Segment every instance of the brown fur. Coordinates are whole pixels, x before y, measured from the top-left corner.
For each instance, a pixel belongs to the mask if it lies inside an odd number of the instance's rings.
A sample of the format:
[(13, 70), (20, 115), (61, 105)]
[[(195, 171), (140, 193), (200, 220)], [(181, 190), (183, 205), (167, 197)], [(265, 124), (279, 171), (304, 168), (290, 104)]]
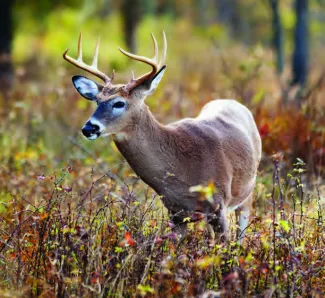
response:
[[(217, 232), (226, 233), (228, 224), (225, 214), (227, 209), (238, 209), (242, 212), (240, 225), (242, 230), (247, 226), (248, 217), (257, 170), (261, 155), (261, 140), (254, 120), (248, 109), (234, 100), (215, 100), (207, 104), (197, 118), (187, 118), (165, 126), (157, 122), (144, 102), (145, 97), (153, 92), (157, 87), (165, 71), (164, 60), (166, 56), (167, 44), (166, 37), (163, 32), (163, 50), (159, 64), (157, 42), (152, 34), (155, 51), (155, 57), (150, 59), (128, 53), (121, 49), (122, 53), (131, 58), (145, 63), (152, 66), (152, 71), (136, 79), (132, 78), (127, 85), (113, 85), (114, 72), (110, 78), (94, 67), (85, 65), (81, 60), (81, 50), (77, 60), (67, 56), (67, 50), (63, 56), (69, 62), (97, 76), (106, 82), (105, 87), (93, 82), (84, 83), (89, 79), (78, 76), (73, 77), (74, 85), (83, 96), (90, 100), (96, 100), (98, 104), (96, 111), (83, 128), (83, 133), (90, 139), (94, 140), (101, 134), (112, 134), (117, 147), (136, 173), (161, 196), (166, 207), (174, 215), (173, 220), (183, 223), (182, 218), (190, 216), (194, 212), (204, 212), (211, 218), (210, 222)], [(204, 185), (212, 181), (216, 187), (216, 191), (212, 200), (204, 199), (200, 193), (190, 191), (191, 186)], [(98, 48), (97, 43), (94, 60), (97, 66)], [(78, 42), (81, 49), (81, 34)]]
[(124, 85), (120, 84), (122, 85), (116, 85), (104, 86), (101, 92), (97, 97), (98, 101), (101, 102), (107, 101), (117, 97), (120, 96), (124, 96), (126, 95), (123, 88), (126, 86)]
[[(261, 153), (261, 144), (260, 137), (251, 113), (243, 106), (236, 101), (228, 100), (218, 100), (208, 103), (197, 118), (189, 118), (164, 126), (157, 122), (146, 105), (142, 103), (138, 112), (133, 115), (122, 136), (118, 134), (114, 135), (114, 140), (119, 150), (136, 173), (161, 196), (165, 205), (173, 214), (177, 213), (183, 217), (187, 216), (195, 211), (213, 214), (220, 206), (224, 211), (228, 208), (235, 209), (241, 206), (252, 194)], [(190, 192), (189, 187), (199, 185), (206, 185), (211, 180), (217, 189), (213, 202), (202, 200), (199, 193)]]
[[(144, 102), (145, 97), (153, 92), (162, 76), (155, 81), (149, 81), (126, 93), (123, 85), (111, 85), (107, 87), (102, 87), (96, 97), (98, 104), (97, 109), (86, 125), (99, 129), (101, 135), (112, 134), (117, 147), (133, 169), (143, 181), (153, 188), (162, 198), (164, 204), (173, 216), (175, 222), (181, 224), (184, 218), (190, 216), (195, 212), (206, 213), (215, 231), (226, 234), (228, 225), (226, 214), (227, 209), (237, 209), (241, 211), (240, 220), (241, 232), (247, 227), (250, 206), (252, 201), (252, 195), (261, 154), (261, 139), (252, 115), (249, 110), (239, 103), (233, 100), (215, 100), (208, 103), (196, 118), (187, 118), (167, 125), (163, 125), (157, 122)], [(210, 181), (217, 187), (213, 197), (209, 199), (202, 197), (201, 193), (191, 191), (191, 187), (201, 185), (206, 186)], [(113, 106), (118, 102), (122, 103), (123, 109), (113, 112)]]

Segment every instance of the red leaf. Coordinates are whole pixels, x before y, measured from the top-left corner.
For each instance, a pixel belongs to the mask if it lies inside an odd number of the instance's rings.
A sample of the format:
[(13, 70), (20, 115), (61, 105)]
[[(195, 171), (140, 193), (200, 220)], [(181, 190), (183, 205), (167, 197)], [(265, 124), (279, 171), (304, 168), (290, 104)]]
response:
[(132, 238), (131, 233), (127, 231), (124, 236), (124, 238), (126, 245), (130, 246), (134, 246), (136, 243), (134, 239)]
[(269, 123), (264, 123), (263, 125), (259, 127), (259, 131), (260, 135), (262, 138), (268, 136), (270, 132), (270, 128), (268, 124)]
[(161, 244), (164, 240), (162, 238), (158, 237), (156, 237), (155, 240), (154, 240), (156, 244)]

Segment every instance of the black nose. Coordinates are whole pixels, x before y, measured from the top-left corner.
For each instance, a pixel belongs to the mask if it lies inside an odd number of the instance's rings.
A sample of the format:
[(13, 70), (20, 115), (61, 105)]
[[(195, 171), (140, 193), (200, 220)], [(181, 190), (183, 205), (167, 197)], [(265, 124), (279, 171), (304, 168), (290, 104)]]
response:
[(99, 133), (99, 129), (100, 129), (98, 125), (92, 124), (88, 121), (82, 129), (82, 132), (85, 137), (89, 137), (94, 134)]

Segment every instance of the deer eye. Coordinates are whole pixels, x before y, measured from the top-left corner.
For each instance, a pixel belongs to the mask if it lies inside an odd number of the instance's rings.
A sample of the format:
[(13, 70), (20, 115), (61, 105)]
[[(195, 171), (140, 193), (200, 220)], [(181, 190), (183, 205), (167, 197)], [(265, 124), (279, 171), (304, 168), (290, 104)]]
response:
[(125, 103), (121, 101), (119, 101), (113, 104), (113, 108), (118, 108), (119, 109), (125, 107)]

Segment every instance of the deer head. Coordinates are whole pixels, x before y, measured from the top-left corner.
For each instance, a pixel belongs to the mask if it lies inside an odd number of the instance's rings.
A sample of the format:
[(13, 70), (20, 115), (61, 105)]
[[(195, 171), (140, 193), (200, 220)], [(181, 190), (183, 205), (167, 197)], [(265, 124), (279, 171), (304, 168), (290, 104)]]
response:
[(79, 93), (87, 99), (97, 103), (97, 107), (94, 113), (86, 123), (82, 129), (82, 133), (90, 140), (94, 140), (101, 136), (113, 134), (123, 133), (132, 122), (133, 115), (138, 112), (146, 96), (154, 92), (162, 78), (166, 67), (164, 64), (167, 48), (167, 43), (165, 34), (163, 31), (163, 49), (160, 61), (158, 63), (158, 48), (157, 41), (152, 33), (152, 37), (154, 48), (154, 56), (152, 59), (145, 57), (132, 54), (127, 52), (120, 48), (121, 53), (132, 59), (148, 64), (152, 67), (151, 71), (135, 79), (133, 72), (130, 81), (124, 85), (113, 85), (114, 75), (114, 71), (110, 77), (98, 70), (97, 66), (99, 47), (99, 39), (96, 46), (93, 61), (91, 65), (85, 64), (82, 59), (82, 35), (80, 34), (78, 45), (78, 58), (74, 59), (67, 55), (68, 49), (63, 53), (63, 58), (72, 64), (96, 76), (105, 82), (100, 84), (83, 76), (77, 75), (72, 78), (73, 84)]

